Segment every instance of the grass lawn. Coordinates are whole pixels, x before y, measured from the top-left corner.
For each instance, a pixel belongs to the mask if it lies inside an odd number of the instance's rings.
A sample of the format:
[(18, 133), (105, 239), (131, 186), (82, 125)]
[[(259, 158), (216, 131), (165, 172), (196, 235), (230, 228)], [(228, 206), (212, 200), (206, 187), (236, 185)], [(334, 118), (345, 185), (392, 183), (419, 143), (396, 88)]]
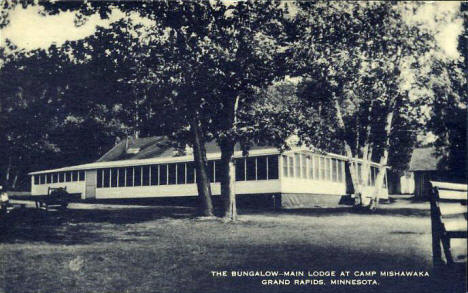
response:
[[(15, 216), (12, 224), (4, 225), (0, 241), (0, 293), (21, 292), (99, 292), (105, 293), (136, 292), (335, 292), (365, 291), (388, 292), (447, 292), (434, 277), (373, 277), (379, 284), (370, 286), (330, 285), (330, 278), (324, 278), (326, 285), (261, 285), (262, 279), (274, 279), (265, 277), (213, 277), (211, 271), (278, 271), (333, 271), (350, 270), (352, 275), (356, 271), (408, 270), (427, 271), (431, 274), (431, 240), (428, 203), (412, 203), (407, 200), (400, 200), (383, 206), (375, 214), (358, 214), (347, 208), (270, 211), (243, 211), (237, 223), (225, 223), (216, 219), (208, 220), (193, 218), (194, 209), (186, 207), (149, 207), (72, 204), (70, 209), (64, 212), (52, 212), (46, 217), (29, 208), (24, 216)], [(368, 277), (348, 277), (348, 279), (373, 279)], [(276, 279), (299, 279), (293, 277)], [(307, 280), (313, 277), (300, 277)]]

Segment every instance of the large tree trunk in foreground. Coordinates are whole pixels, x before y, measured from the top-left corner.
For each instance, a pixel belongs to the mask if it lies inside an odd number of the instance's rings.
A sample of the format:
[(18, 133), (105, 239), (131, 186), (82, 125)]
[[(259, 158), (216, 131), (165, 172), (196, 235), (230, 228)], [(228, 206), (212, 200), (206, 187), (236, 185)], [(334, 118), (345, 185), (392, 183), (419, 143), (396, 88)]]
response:
[[(345, 153), (348, 161), (350, 174), (352, 183), (353, 190), (354, 192), (353, 197), (355, 197), (360, 191), (359, 183), (356, 172), (357, 164), (353, 157), (352, 150), (349, 143), (345, 140), (344, 140), (343, 144), (344, 142)], [(335, 108), (337, 117), (338, 127), (344, 131), (345, 127), (344, 121), (342, 115), (340, 106), (337, 100), (335, 100)]]
[(232, 136), (232, 132), (234, 129), (237, 122), (237, 113), (239, 106), (240, 97), (236, 96), (232, 101), (232, 103), (228, 103), (225, 108), (225, 116), (223, 128), (226, 132), (219, 142), (219, 146), (221, 150), (221, 164), (222, 168), (221, 189), (221, 193), (224, 205), (224, 219), (234, 221), (237, 219), (236, 197), (235, 190), (235, 167), (234, 158), (233, 158), (236, 141)]
[(212, 196), (209, 178), (207, 172), (207, 160), (206, 155), (205, 142), (203, 134), (201, 131), (198, 118), (193, 118), (190, 124), (193, 137), (193, 153), (195, 162), (196, 170), (196, 178), (197, 186), (200, 202), (200, 214), (203, 216), (213, 216), (213, 207), (211, 197)]
[(223, 198), (224, 208), (224, 219), (229, 220), (235, 221), (237, 218), (236, 200), (235, 187), (235, 165), (233, 156), (234, 154), (234, 142), (226, 141), (220, 144), (221, 152), (221, 159), (222, 173), (223, 175), (221, 179), (221, 193)]

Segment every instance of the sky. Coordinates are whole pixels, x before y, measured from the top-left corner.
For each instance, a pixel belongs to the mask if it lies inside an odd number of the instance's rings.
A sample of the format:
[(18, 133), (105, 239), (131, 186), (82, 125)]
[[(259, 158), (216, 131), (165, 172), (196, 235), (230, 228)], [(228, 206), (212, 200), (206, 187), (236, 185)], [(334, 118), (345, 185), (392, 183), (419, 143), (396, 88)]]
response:
[(37, 6), (30, 6), (25, 9), (18, 5), (9, 15), (10, 21), (9, 25), (0, 31), (0, 37), (1, 45), (3, 47), (7, 38), (15, 45), (21, 48), (29, 51), (34, 49), (47, 48), (54, 43), (60, 47), (66, 40), (79, 40), (91, 35), (96, 31), (96, 26), (102, 26), (107, 27), (111, 22), (116, 20), (124, 15), (115, 10), (108, 20), (101, 20), (98, 15), (90, 16), (88, 21), (84, 25), (77, 27), (74, 25), (75, 13), (69, 11), (54, 15), (49, 15), (45, 16), (40, 14), (40, 8)]
[[(97, 15), (90, 16), (88, 20), (84, 25), (77, 27), (74, 24), (75, 13), (69, 11), (61, 13), (57, 15), (45, 16), (39, 13), (41, 8), (37, 6), (30, 6), (25, 9), (19, 6), (10, 12), (10, 24), (0, 31), (0, 46), (4, 46), (6, 38), (21, 49), (30, 50), (41, 48), (47, 48), (54, 42), (58, 47), (68, 40), (79, 40), (93, 34), (98, 26), (108, 27), (113, 22), (124, 16), (122, 12), (116, 9), (112, 11), (110, 18), (105, 20), (100, 19)], [(436, 39), (444, 54), (450, 58), (456, 58), (460, 55), (457, 49), (457, 38), (463, 29), (463, 19), (454, 17), (459, 8), (460, 2), (452, 1), (454, 2), (427, 2), (417, 11), (416, 15), (407, 16), (408, 23), (421, 23), (426, 27), (433, 31)]]
[(459, 57), (459, 53), (457, 48), (458, 37), (463, 31), (463, 19), (457, 15), (460, 5), (460, 1), (448, 1), (442, 2), (428, 2), (423, 4), (414, 15), (406, 15), (406, 21), (411, 24), (423, 24), (428, 29), (434, 33), (435, 38), (445, 55), (451, 59), (455, 59)]
[[(76, 16), (74, 12), (68, 11), (53, 15), (44, 15), (40, 6), (29, 6), (25, 8), (18, 6), (11, 11), (9, 16), (10, 24), (0, 31), (0, 46), (4, 46), (7, 38), (20, 49), (24, 49), (28, 51), (36, 49), (43, 49), (47, 48), (52, 44), (59, 46), (63, 45), (66, 41), (73, 41), (83, 39), (95, 33), (98, 26), (107, 28), (112, 23), (127, 16), (123, 12), (117, 9), (113, 9), (108, 19), (101, 19), (97, 14), (89, 16), (86, 22), (79, 27), (75, 26), (74, 21)], [(140, 17), (133, 13), (129, 17), (145, 24), (146, 19)]]

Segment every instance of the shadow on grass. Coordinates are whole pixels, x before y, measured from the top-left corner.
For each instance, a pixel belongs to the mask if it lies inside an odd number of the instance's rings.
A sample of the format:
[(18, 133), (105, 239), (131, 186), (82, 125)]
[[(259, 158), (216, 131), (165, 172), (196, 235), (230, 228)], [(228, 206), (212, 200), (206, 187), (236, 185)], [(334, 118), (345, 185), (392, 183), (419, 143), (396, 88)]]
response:
[(174, 219), (191, 218), (195, 217), (193, 210), (181, 207), (174, 207), (161, 209), (147, 208), (103, 209), (69, 209), (62, 211), (53, 211), (45, 212), (41, 210), (33, 209), (25, 209), (16, 211), (8, 215), (1, 220), (0, 225), (1, 232), (0, 237), (0, 243), (44, 242), (68, 245), (81, 244), (88, 244), (98, 242), (104, 242), (116, 240), (112, 235), (108, 236), (98, 232), (94, 224), (107, 224), (116, 225), (111, 228), (119, 231), (121, 225), (132, 224), (161, 219), (166, 218)]
[[(119, 232), (125, 233), (125, 224), (133, 224), (162, 219), (188, 219), (196, 217), (196, 208), (173, 206), (155, 206), (149, 207), (101, 208), (97, 207), (88, 209), (69, 209), (62, 211), (51, 211), (47, 213), (34, 209), (26, 209), (15, 212), (0, 221), (1, 232), (0, 237), (0, 243), (35, 242), (45, 242), (69, 245), (78, 244), (86, 244), (118, 240), (113, 232)], [(324, 208), (310, 208), (275, 210), (263, 210), (241, 209), (239, 214), (268, 215), (298, 215), (314, 217), (324, 217), (346, 215), (352, 214), (398, 216), (429, 216), (430, 210), (406, 208), (394, 208), (387, 206), (372, 212), (355, 211), (352, 207)], [(102, 233), (101, 228), (94, 224), (107, 224), (114, 225), (109, 233)], [(134, 235), (138, 240), (139, 235)], [(217, 210), (215, 214), (221, 214)]]
[[(248, 212), (249, 214), (258, 213), (281, 214), (298, 215), (306, 215), (320, 217), (325, 216), (334, 216), (346, 214), (367, 215), (375, 215), (398, 216), (414, 216), (423, 217), (430, 216), (430, 210), (411, 208), (379, 208), (375, 211), (361, 210), (354, 209), (353, 207), (339, 207), (337, 208), (308, 208), (286, 209), (274, 211), (257, 211), (249, 210)], [(248, 213), (246, 211), (240, 213)]]

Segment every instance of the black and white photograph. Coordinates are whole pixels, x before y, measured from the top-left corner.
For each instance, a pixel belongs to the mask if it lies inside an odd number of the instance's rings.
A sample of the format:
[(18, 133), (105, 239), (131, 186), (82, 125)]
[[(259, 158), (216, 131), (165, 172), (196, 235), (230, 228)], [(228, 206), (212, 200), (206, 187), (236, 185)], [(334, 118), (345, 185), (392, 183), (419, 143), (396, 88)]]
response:
[(0, 293), (196, 293), (405, 292), (467, 293), (467, 131), (468, 1), (436, 1), (150, 0), (130, 1), (120, 0), (0, 0)]

